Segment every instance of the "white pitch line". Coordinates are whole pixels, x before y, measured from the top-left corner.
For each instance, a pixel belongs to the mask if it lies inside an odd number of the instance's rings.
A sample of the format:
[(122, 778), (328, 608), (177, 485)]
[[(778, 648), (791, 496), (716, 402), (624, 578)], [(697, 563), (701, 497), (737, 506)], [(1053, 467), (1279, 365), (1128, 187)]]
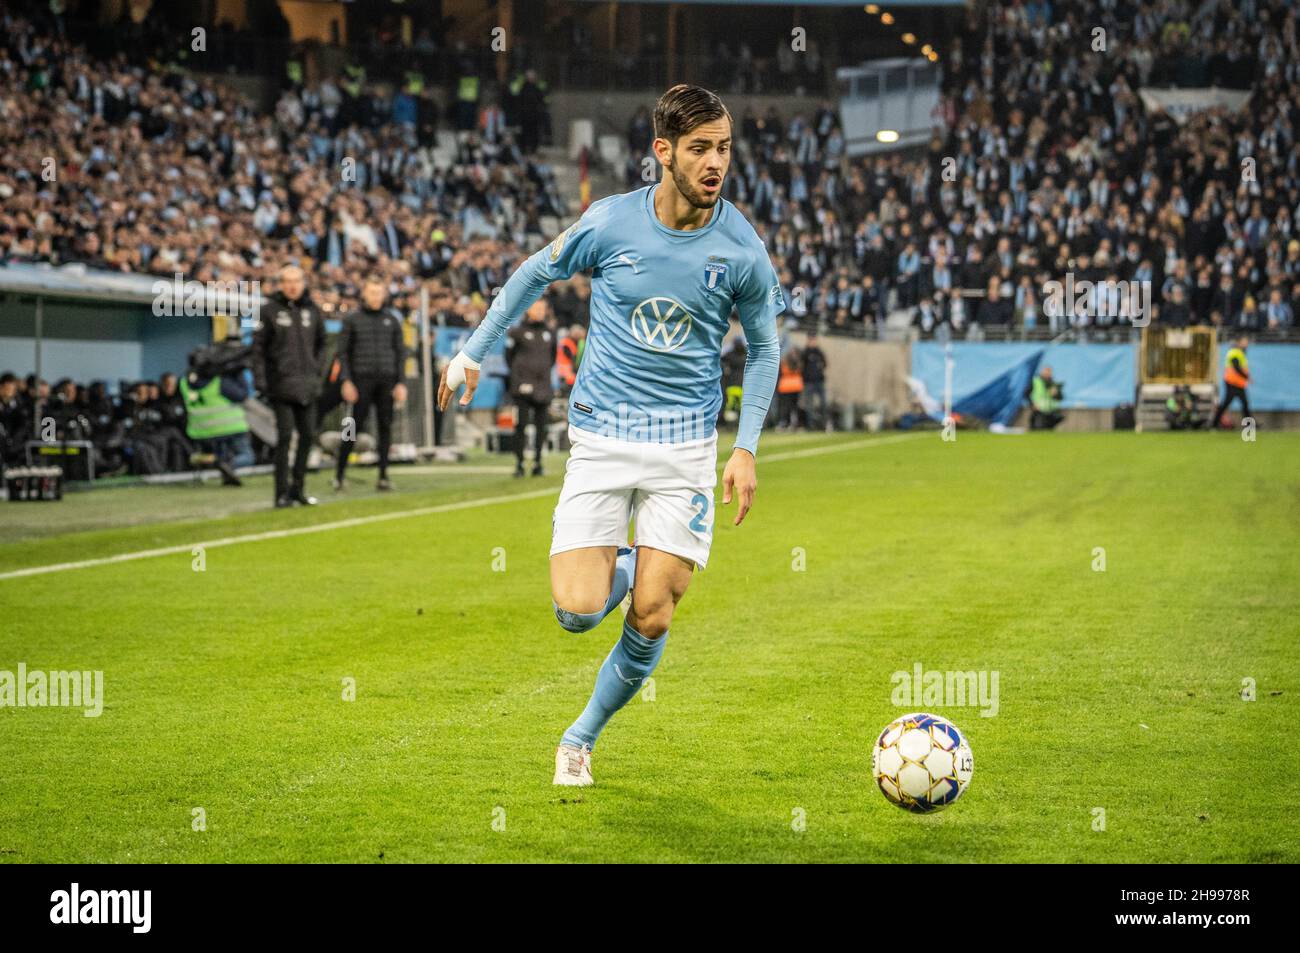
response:
[(284, 529), (128, 553), (80, 561), (33, 567), (0, 573), (0, 580), (113, 564), (168, 555), (189, 554), (197, 547), (214, 548), (246, 543), (278, 539), (399, 519), (429, 515), (554, 495), (555, 487), (527, 492), (390, 512)]
[(759, 463), (767, 463), (834, 453), (911, 440), (925, 435), (921, 433), (907, 433), (875, 438), (865, 438), (849, 442), (764, 455), (757, 459)]
[[(552, 496), (558, 494), (558, 487), (549, 487), (544, 489), (350, 518), (329, 522), (133, 552), (92, 559), (26, 568), (0, 573), (0, 580), (12, 579), (121, 563), (150, 558), (191, 553), (197, 547), (209, 549), (247, 543), (271, 540), (366, 525), (400, 519), (411, 518)], [(867, 448), (919, 437), (920, 433), (860, 440), (826, 446), (782, 452), (763, 456), (760, 462), (767, 463)]]
[(454, 464), (443, 464), (421, 465), (402, 465), (394, 467), (393, 472), (400, 477), (407, 474), (430, 475), (507, 475), (515, 472), (515, 468), (511, 466), (477, 466)]

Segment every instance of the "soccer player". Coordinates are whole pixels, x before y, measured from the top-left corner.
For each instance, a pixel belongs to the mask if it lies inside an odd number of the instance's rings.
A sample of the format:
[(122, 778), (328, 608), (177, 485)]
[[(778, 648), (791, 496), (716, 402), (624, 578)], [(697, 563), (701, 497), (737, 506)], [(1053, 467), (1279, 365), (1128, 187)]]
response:
[[(578, 719), (564, 732), (556, 754), (555, 785), (591, 785), (591, 750), (609, 718), (637, 693), (662, 656), (675, 607), (688, 587), (693, 571), (706, 565), (713, 529), (721, 345), (734, 309), (738, 313), (748, 346), (737, 440), (723, 473), (724, 505), (737, 498), (735, 525), (742, 523), (756, 493), (756, 447), (776, 382), (780, 350), (775, 318), (786, 306), (765, 246), (742, 214), (720, 195), (731, 160), (732, 117), (714, 92), (679, 84), (662, 95), (654, 111), (654, 152), (663, 170), (658, 184), (598, 201), (548, 246), (530, 257), (508, 280), (483, 321), (444, 372), (437, 401), (443, 410), (463, 383), (462, 405), (468, 404), (478, 383), (481, 363), (496, 340), (550, 284), (584, 268), (592, 270), (591, 327), (568, 409), (572, 450), (554, 516), (550, 558), (553, 608), (560, 625), (571, 632), (588, 632), (631, 594), (620, 637), (599, 670), (593, 694)], [(633, 547), (627, 547), (629, 519), (636, 523)]]

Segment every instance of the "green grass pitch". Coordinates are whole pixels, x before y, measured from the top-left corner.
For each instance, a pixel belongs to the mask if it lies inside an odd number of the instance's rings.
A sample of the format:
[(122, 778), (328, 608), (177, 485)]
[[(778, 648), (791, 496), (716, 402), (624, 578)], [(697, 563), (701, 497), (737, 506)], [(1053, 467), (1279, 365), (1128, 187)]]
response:
[[(331, 500), (313, 511), (270, 512), (264, 479), (241, 491), (169, 486), (76, 494), (61, 504), (0, 505), (0, 650), (0, 668), (103, 670), (106, 703), (98, 719), (67, 708), (0, 708), (0, 860), (9, 862), (810, 861), (1081, 862), (1300, 861), (1292, 735), (1300, 719), (1300, 435), (1264, 433), (1252, 444), (1230, 435), (1034, 434), (1016, 438), (962, 433), (954, 443), (930, 433), (902, 437), (768, 436), (760, 456), (757, 506), (740, 529), (721, 508), (709, 570), (697, 575), (676, 619), (651, 700), (635, 699), (607, 727), (593, 761), (598, 785), (580, 793), (551, 787), (554, 744), (587, 699), (596, 669), (617, 634), (618, 615), (581, 637), (561, 631), (551, 616), (546, 555), (557, 476), (513, 482), (504, 471), (396, 477), (402, 493)], [(887, 804), (870, 779), (870, 747), (883, 724), (912, 707), (892, 704), (892, 672), (998, 671), (999, 711), (935, 706), (970, 737), (976, 768), (967, 794), (947, 812), (918, 818)], [(346, 526), (207, 547), (205, 572), (193, 571), (193, 543), (356, 519)], [(13, 571), (154, 549), (165, 554), (30, 576)], [(194, 523), (197, 504), (221, 507), (217, 517)], [(343, 700), (345, 678), (355, 679), (356, 700)]]

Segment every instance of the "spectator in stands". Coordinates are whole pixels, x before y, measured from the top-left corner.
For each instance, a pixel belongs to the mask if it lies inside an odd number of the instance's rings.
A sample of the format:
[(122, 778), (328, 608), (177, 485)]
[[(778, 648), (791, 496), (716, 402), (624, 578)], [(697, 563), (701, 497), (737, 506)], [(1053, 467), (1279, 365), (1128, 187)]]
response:
[(1234, 327), (1240, 331), (1253, 333), (1261, 330), (1264, 325), (1263, 319), (1257, 307), (1257, 301), (1253, 295), (1247, 294), (1242, 301), (1242, 305), (1233, 322)]
[(914, 325), (919, 328), (923, 335), (928, 335), (934, 332), (945, 320), (944, 314), (934, 298), (924, 298), (919, 304), (915, 312), (913, 320)]
[(1064, 419), (1059, 410), (1063, 393), (1063, 384), (1054, 380), (1051, 366), (1043, 366), (1032, 380), (1030, 399), (1032, 407), (1030, 430), (1052, 430)]
[(516, 106), (520, 131), (519, 146), (524, 155), (532, 155), (541, 143), (542, 133), (546, 123), (546, 110), (545, 93), (540, 85), (536, 72), (532, 70), (528, 70), (516, 95)]
[(860, 284), (850, 302), (850, 314), (856, 320), (860, 321), (865, 329), (874, 334), (884, 320), (884, 305), (874, 275), (866, 274), (861, 279)]
[(1159, 314), (1160, 323), (1168, 326), (1182, 328), (1186, 327), (1193, 323), (1191, 310), (1186, 300), (1184, 284), (1176, 283), (1171, 286), (1169, 299), (1165, 303)]
[(1285, 300), (1283, 290), (1279, 287), (1274, 287), (1269, 294), (1269, 300), (1264, 312), (1264, 316), (1269, 329), (1289, 328), (1293, 323), (1294, 317), (1291, 305)]
[(962, 333), (966, 331), (969, 321), (968, 317), (969, 307), (960, 289), (954, 287), (946, 295), (942, 292), (936, 293), (936, 311), (940, 316), (940, 320), (946, 323), (953, 332)]
[(997, 274), (989, 278), (985, 297), (976, 312), (975, 319), (982, 327), (1010, 325), (1014, 311), (1013, 301), (1002, 294), (1002, 280)]

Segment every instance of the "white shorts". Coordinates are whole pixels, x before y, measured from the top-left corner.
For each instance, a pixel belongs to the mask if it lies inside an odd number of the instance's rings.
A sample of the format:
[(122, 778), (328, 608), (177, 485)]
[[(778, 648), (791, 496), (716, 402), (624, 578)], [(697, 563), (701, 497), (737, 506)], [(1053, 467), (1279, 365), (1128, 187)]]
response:
[(635, 521), (634, 546), (648, 546), (694, 561), (702, 570), (706, 565), (711, 545), (714, 516), (714, 491), (717, 481), (717, 436), (682, 444), (632, 442), (600, 435), (569, 426), (571, 452), (567, 462), (565, 480), (554, 513), (551, 555), (580, 548), (628, 545), (628, 522)]

